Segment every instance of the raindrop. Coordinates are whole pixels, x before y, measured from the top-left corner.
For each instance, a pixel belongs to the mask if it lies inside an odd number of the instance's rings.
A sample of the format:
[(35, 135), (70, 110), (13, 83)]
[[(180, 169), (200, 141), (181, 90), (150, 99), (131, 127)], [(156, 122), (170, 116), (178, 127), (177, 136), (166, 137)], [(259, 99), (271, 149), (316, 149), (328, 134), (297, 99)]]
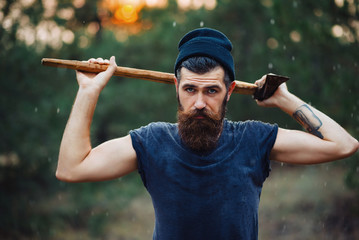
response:
[(202, 20), (200, 23), (200, 27), (203, 27), (204, 26), (204, 22)]
[(36, 112), (38, 112), (38, 108), (36, 106), (34, 110)]
[(283, 50), (286, 50), (286, 45), (283, 45)]
[(291, 60), (292, 58), (292, 61), (295, 61), (295, 56), (292, 56)]
[(293, 3), (293, 7), (296, 8), (298, 7), (298, 4), (295, 0)]
[(357, 167), (356, 170), (356, 172), (359, 172), (359, 167)]
[(176, 27), (176, 22), (173, 22), (172, 26), (173, 24), (173, 27)]
[(286, 230), (286, 225), (283, 225), (282, 232), (283, 234)]
[(271, 63), (268, 64), (268, 69), (273, 69), (273, 64)]
[(60, 110), (60, 108), (57, 108), (57, 114), (59, 114)]
[(284, 165), (283, 161), (282, 163), (281, 161), (281, 167), (285, 166)]
[(327, 186), (327, 182), (325, 180), (324, 185), (325, 188)]
[(273, 19), (271, 19), (270, 22), (273, 26), (275, 24), (275, 20)]

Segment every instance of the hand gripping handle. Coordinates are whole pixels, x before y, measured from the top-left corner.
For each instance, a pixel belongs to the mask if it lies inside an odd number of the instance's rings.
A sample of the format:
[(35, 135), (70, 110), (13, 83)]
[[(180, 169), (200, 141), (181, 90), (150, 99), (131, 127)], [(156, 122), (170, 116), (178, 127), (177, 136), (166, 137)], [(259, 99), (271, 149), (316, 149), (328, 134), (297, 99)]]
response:
[(267, 74), (266, 77), (264, 84), (261, 86), (259, 86), (253, 95), (254, 99), (256, 99), (260, 101), (270, 98), (281, 84), (289, 80), (289, 77), (272, 74)]

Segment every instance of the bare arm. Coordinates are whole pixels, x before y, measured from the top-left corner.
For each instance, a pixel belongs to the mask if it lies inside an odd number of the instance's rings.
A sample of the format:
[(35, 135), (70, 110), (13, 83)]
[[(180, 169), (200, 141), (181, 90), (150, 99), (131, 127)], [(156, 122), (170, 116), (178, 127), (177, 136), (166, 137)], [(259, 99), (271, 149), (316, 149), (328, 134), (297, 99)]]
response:
[(313, 164), (337, 160), (348, 157), (356, 152), (359, 147), (358, 141), (354, 138), (337, 123), (326, 115), (303, 101), (289, 92), (285, 84), (282, 84), (274, 95), (269, 99), (262, 102), (258, 102), (258, 105), (268, 107), (278, 107), (291, 116), (305, 128), (308, 132), (292, 130), (279, 129), (276, 141), (270, 156), (271, 160), (275, 160), (283, 162), (299, 164)]
[[(64, 132), (60, 148), (58, 164), (56, 174), (57, 178), (63, 181), (73, 182), (90, 181), (101, 181), (120, 177), (136, 169), (137, 165), (136, 154), (133, 148), (130, 136), (125, 137), (112, 140), (104, 143), (95, 148), (92, 148), (90, 138), (90, 128), (93, 116), (100, 92), (105, 86), (111, 77), (115, 69), (116, 65), (114, 57), (110, 58), (110, 65), (106, 71), (98, 74), (77, 72), (77, 79), (79, 84), (79, 88), (72, 111)], [(98, 62), (104, 64), (108, 64), (108, 61), (104, 61), (99, 58)]]

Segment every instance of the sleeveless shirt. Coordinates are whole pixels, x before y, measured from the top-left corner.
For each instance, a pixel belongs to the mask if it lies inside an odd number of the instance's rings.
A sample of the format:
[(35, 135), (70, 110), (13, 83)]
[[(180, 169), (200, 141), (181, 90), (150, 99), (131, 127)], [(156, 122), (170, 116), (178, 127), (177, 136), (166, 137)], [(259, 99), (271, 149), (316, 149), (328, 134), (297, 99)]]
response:
[(269, 155), (275, 141), (278, 129), (277, 125), (273, 125), (256, 121), (234, 122), (225, 120), (222, 132), (216, 148), (205, 156), (192, 151), (182, 143), (178, 133), (177, 124), (166, 123), (162, 122), (153, 123), (130, 132), (132, 143), (137, 155), (138, 170), (144, 185), (151, 197), (155, 212), (155, 227), (152, 239), (159, 240), (166, 240), (203, 239), (207, 240), (230, 239), (258, 239), (258, 207), (263, 183), (268, 176), (270, 171)]

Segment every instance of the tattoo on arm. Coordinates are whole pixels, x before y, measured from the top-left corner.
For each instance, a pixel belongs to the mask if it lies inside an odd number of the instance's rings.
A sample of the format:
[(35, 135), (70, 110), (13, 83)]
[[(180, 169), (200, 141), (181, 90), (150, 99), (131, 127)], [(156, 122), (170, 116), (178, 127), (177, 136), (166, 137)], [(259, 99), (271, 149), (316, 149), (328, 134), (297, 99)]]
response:
[(308, 105), (304, 104), (296, 109), (296, 110), (293, 114), (293, 118), (297, 121), (310, 133), (322, 139), (324, 138), (321, 132), (317, 130), (322, 126), (322, 123), (320, 119), (319, 119), (309, 107)]

